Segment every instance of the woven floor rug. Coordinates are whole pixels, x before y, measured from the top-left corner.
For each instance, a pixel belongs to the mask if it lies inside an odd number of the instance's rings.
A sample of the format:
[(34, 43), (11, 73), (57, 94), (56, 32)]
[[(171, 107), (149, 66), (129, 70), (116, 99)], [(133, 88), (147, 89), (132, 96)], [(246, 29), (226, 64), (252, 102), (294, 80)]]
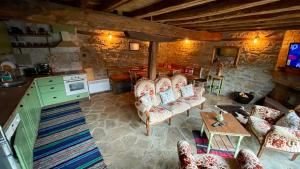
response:
[(105, 169), (107, 168), (103, 160), (103, 158), (99, 150), (96, 146), (93, 140), (89, 130), (86, 125), (84, 116), (79, 106), (79, 102), (74, 102), (42, 110), (40, 123), (39, 127), (38, 136), (35, 145), (33, 155), (34, 169), (46, 169), (50, 168), (61, 169), (74, 169), (76, 168), (81, 169), (90, 168)]
[[(196, 145), (197, 150), (197, 154), (203, 154), (207, 152), (208, 140), (208, 139), (205, 132), (201, 138), (201, 132), (198, 130), (194, 130), (192, 131)], [(230, 151), (219, 150), (211, 149), (210, 152), (210, 154), (213, 154), (218, 155), (225, 158), (233, 158), (234, 156), (234, 152)]]

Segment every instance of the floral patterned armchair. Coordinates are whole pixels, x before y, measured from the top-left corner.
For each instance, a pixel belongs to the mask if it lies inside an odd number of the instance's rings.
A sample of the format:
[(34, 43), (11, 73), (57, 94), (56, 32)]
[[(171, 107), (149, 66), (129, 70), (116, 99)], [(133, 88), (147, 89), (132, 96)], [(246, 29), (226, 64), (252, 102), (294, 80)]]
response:
[[(182, 169), (201, 169), (205, 168), (208, 169), (225, 169), (230, 168), (230, 166), (227, 161), (223, 158), (219, 156), (211, 154), (196, 154), (192, 155), (191, 148), (188, 142), (182, 140), (177, 143), (178, 154), (179, 158), (179, 168)], [(256, 156), (252, 151), (246, 149), (242, 149), (238, 154), (238, 155), (235, 161), (241, 169), (263, 169), (263, 167), (259, 160)]]
[(260, 149), (258, 153), (258, 157), (260, 157), (265, 148), (279, 151), (288, 152), (293, 154), (292, 160), (296, 159), (300, 152), (300, 132), (299, 127), (300, 119), (293, 110), (285, 115), (281, 112), (277, 110), (262, 106), (257, 106), (257, 105), (253, 107), (248, 123), (249, 126), (254, 135), (256, 136), (259, 141), (261, 145)]

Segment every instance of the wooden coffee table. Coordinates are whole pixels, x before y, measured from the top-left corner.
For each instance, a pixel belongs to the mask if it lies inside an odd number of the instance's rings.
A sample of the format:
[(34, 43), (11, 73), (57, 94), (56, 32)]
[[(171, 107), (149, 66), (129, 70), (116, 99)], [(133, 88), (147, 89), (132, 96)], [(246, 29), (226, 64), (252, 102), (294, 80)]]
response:
[[(234, 157), (236, 157), (239, 149), (240, 144), (243, 138), (243, 137), (247, 136), (251, 136), (251, 135), (238, 121), (233, 115), (229, 113), (225, 113), (223, 114), (225, 125), (216, 127), (213, 127), (212, 124), (216, 122), (216, 116), (217, 114), (213, 112), (201, 112), (200, 114), (203, 121), (201, 129), (201, 135), (202, 137), (203, 133), (204, 130), (208, 138), (209, 142), (208, 143), (207, 152), (208, 154), (211, 148), (216, 149), (231, 151), (234, 151)], [(233, 136), (238, 138), (237, 144), (233, 144), (233, 142), (231, 138), (229, 138)]]

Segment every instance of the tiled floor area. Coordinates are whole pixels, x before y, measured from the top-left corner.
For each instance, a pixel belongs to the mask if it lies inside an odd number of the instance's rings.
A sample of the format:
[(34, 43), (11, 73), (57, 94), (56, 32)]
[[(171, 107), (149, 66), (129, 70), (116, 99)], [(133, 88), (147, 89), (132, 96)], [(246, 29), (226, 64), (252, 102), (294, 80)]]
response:
[[(151, 136), (145, 136), (146, 130), (145, 125), (139, 121), (134, 104), (134, 97), (132, 93), (128, 93), (119, 95), (115, 95), (111, 93), (100, 93), (92, 96), (90, 101), (85, 101), (81, 102), (81, 106), (86, 116), (88, 125), (96, 142), (100, 149), (104, 157), (105, 162), (109, 168), (114, 169), (173, 169), (178, 168), (177, 141), (183, 139), (187, 140), (192, 146), (194, 152), (196, 152), (195, 145), (192, 134), (192, 130), (200, 130), (201, 122), (199, 113), (201, 109), (195, 108), (192, 109), (189, 117), (184, 113), (173, 117), (171, 127), (166, 122), (152, 127), (152, 131)], [(300, 160), (299, 156), (295, 161), (289, 161), (290, 154), (266, 150), (262, 155), (261, 160), (266, 169), (298, 169), (300, 165)], [(206, 94), (205, 96), (207, 99), (203, 111), (212, 111), (215, 104), (230, 104), (234, 102), (227, 97), (221, 96), (213, 96)], [(246, 138), (242, 141), (241, 146), (253, 150), (256, 154), (259, 148), (258, 143), (254, 136)]]

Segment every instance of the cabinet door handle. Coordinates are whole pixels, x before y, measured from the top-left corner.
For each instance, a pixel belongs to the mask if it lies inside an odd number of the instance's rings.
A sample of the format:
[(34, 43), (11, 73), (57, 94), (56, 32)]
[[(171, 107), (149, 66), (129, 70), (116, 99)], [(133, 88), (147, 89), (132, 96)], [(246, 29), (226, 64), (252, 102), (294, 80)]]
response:
[(77, 98), (81, 97), (79, 96), (81, 95), (77, 95)]
[(28, 96), (31, 94), (27, 93), (27, 97)]
[(49, 82), (52, 82), (52, 80), (49, 80)]
[(23, 105), (20, 105), (20, 107), (23, 107)]
[(53, 89), (52, 90), (56, 87), (52, 87), (49, 89)]
[(58, 98), (54, 96), (53, 99), (54, 99)]

